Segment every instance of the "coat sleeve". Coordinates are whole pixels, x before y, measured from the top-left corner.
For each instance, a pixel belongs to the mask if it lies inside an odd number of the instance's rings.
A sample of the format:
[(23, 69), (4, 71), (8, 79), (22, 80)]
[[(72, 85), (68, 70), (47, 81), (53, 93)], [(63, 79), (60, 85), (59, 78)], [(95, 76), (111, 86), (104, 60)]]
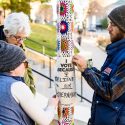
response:
[(16, 82), (12, 84), (11, 89), (12, 96), (13, 96), (22, 108), (31, 119), (40, 125), (49, 125), (52, 120), (54, 119), (56, 108), (52, 103), (48, 103), (48, 107), (47, 105), (46, 109), (42, 109), (41, 103), (40, 105), (38, 98), (37, 100), (34, 94), (33, 96), (33, 94), (30, 90), (28, 86), (27, 86), (21, 82)]
[(90, 86), (95, 92), (96, 93), (102, 97), (103, 98), (109, 101), (113, 101), (117, 99), (123, 94), (124, 94), (125, 90), (125, 62), (123, 62), (118, 68), (117, 72), (111, 77), (113, 78), (105, 79), (104, 80), (104, 76), (103, 73), (98, 70), (97, 69), (93, 67), (94, 68), (87, 68), (82, 74), (82, 75)]

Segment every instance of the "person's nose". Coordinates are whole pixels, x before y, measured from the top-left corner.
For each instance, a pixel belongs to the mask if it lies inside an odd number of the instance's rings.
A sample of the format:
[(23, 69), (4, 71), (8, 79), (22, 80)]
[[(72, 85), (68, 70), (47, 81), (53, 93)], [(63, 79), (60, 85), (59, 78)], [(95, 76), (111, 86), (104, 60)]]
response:
[(111, 25), (109, 24), (107, 28), (108, 31), (111, 31), (112, 29)]

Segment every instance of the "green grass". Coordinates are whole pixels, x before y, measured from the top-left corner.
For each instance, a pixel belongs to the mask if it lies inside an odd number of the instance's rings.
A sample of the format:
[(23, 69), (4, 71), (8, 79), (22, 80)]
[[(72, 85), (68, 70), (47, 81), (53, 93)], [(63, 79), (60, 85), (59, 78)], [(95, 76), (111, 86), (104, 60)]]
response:
[[(38, 52), (43, 53), (43, 46), (45, 49), (45, 54), (51, 56), (56, 56), (56, 44), (57, 46), (56, 37), (56, 28), (53, 26), (48, 25), (36, 24), (31, 24), (32, 33), (31, 34), (29, 38), (29, 39), (26, 40), (25, 43), (26, 46)], [(75, 53), (79, 51), (75, 49)]]
[(30, 37), (28, 38), (32, 40), (33, 41), (27, 40), (25, 41), (25, 45), (30, 48), (32, 48), (32, 49), (42, 53), (43, 51), (43, 45), (45, 48), (45, 54), (52, 56), (54, 56), (57, 54), (55, 53), (56, 47), (56, 28), (53, 26), (47, 25), (35, 24), (31, 24), (31, 27), (32, 31)]

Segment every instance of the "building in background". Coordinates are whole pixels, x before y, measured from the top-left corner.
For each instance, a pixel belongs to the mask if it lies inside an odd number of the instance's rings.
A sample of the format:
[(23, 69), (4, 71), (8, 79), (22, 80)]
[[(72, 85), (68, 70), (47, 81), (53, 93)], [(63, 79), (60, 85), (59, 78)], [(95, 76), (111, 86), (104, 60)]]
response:
[(117, 0), (116, 2), (111, 4), (107, 6), (106, 5), (105, 11), (106, 9), (107, 14), (113, 9), (119, 6), (124, 5), (125, 5), (125, 0)]
[(41, 2), (39, 1), (35, 1), (37, 2), (31, 2), (30, 4), (31, 8), (30, 12), (30, 16), (33, 22), (35, 22), (37, 19), (37, 14), (41, 5)]
[(99, 30), (97, 29), (102, 29), (102, 21), (106, 19), (109, 12), (114, 8), (121, 5), (125, 4), (125, 0), (104, 0), (106, 1), (98, 0), (91, 0), (91, 2), (89, 4), (88, 13), (87, 11), (86, 24), (87, 30), (94, 31)]
[(92, 1), (89, 5), (88, 13), (87, 14), (86, 25), (87, 29), (91, 31), (95, 31), (96, 29), (101, 28), (101, 21), (104, 17), (106, 15), (104, 7), (100, 5), (98, 1)]
[(51, 24), (53, 21), (53, 8), (51, 4), (52, 3), (47, 2), (49, 3), (45, 3), (41, 4), (41, 2), (37, 1), (36, 2), (32, 2), (30, 3), (31, 7), (31, 15), (30, 15), (33, 22), (38, 23), (39, 23), (46, 24), (44, 23)]

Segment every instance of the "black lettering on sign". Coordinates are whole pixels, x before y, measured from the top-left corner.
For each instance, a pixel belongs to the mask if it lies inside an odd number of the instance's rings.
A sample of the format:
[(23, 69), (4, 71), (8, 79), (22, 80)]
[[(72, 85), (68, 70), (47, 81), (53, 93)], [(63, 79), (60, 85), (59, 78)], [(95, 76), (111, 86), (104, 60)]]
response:
[[(66, 64), (60, 64), (60, 67), (56, 70), (59, 72), (69, 72), (74, 71), (74, 68), (72, 63), (64, 63)], [(67, 60), (65, 61), (67, 62)]]
[(67, 64), (67, 60), (66, 58), (66, 62)]
[(66, 98), (72, 98), (76, 96), (76, 92), (57, 92), (57, 96), (59, 97)]
[(65, 68), (68, 67), (72, 67), (72, 64), (70, 63), (68, 64), (61, 64), (62, 69), (64, 66)]
[(73, 66), (72, 68), (58, 68), (57, 71), (60, 72), (68, 72), (66, 71), (70, 72), (75, 70), (74, 69)]
[(67, 77), (68, 77), (69, 72), (64, 72), (66, 78)]
[(65, 83), (64, 88), (60, 88), (63, 89), (73, 89), (71, 85), (71, 82), (70, 84), (66, 84)]
[(74, 77), (69, 78), (69, 77), (64, 78), (56, 77), (55, 76), (55, 81), (59, 82), (63, 82), (74, 81)]

